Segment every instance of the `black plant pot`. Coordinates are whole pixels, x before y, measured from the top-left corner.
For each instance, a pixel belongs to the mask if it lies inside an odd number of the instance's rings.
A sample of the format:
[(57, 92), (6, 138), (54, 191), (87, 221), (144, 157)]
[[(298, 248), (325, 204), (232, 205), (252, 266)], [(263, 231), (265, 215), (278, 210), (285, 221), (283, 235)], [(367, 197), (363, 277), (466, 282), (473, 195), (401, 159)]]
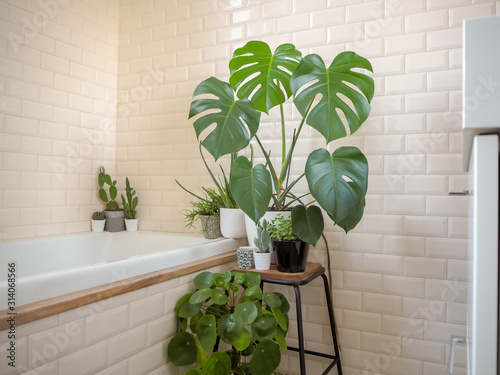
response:
[(272, 244), (275, 257), (277, 270), (281, 272), (294, 273), (303, 272), (306, 267), (310, 244), (299, 240), (280, 240), (272, 239)]

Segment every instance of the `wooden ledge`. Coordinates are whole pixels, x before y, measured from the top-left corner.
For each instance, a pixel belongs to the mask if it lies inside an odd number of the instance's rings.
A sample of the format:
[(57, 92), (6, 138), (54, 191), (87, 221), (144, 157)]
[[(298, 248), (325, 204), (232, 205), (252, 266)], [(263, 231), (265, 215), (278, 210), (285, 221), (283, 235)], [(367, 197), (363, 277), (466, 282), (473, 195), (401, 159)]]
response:
[(295, 273), (291, 273), (281, 272), (277, 270), (275, 265), (272, 265), (270, 270), (257, 270), (254, 268), (249, 269), (245, 269), (235, 268), (235, 271), (242, 272), (247, 272), (249, 271), (258, 272), (263, 279), (267, 279), (298, 282), (305, 280), (321, 270), (324, 267), (319, 263), (311, 263), (307, 262), (306, 268), (303, 272)]
[[(217, 266), (236, 261), (236, 251), (233, 251), (212, 257), (161, 270), (103, 285), (45, 300), (17, 307), (15, 310), (15, 325), (17, 326), (70, 310), (96, 302), (163, 282), (193, 273)], [(9, 315), (13, 311), (4, 310), (0, 312), (0, 331), (10, 328), (8, 320), (14, 315)]]

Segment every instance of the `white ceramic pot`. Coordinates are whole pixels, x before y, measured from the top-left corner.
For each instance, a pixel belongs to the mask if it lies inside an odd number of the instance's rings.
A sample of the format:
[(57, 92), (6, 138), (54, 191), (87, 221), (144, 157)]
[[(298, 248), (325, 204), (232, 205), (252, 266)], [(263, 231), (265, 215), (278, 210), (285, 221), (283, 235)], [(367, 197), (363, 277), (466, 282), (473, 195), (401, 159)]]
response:
[(137, 231), (138, 227), (138, 220), (137, 218), (135, 219), (125, 219), (125, 222), (126, 230), (130, 232)]
[(271, 253), (259, 253), (255, 252), (253, 253), (254, 257), (254, 261), (255, 269), (258, 270), (269, 270), (271, 265)]
[(221, 232), (223, 237), (233, 239), (245, 238), (246, 234), (245, 219), (245, 214), (241, 209), (231, 208), (220, 208), (220, 226)]
[(91, 220), (91, 223), (92, 231), (97, 233), (102, 232), (103, 232), (105, 225), (106, 220)]
[[(257, 236), (257, 231), (256, 226), (252, 219), (245, 214), (245, 222), (247, 237), (248, 242), (250, 246), (254, 246), (254, 240)], [(267, 211), (261, 219), (261, 223), (264, 219), (268, 222), (271, 222), (277, 215), (281, 215), (287, 218), (291, 216), (291, 211)]]

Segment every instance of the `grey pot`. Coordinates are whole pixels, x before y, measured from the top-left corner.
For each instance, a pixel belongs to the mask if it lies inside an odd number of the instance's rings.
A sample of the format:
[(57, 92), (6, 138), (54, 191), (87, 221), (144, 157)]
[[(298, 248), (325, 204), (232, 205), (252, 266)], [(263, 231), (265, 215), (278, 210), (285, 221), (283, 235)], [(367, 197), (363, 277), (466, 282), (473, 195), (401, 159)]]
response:
[(120, 231), (124, 231), (125, 229), (125, 220), (124, 222), (125, 217), (123, 209), (118, 210), (114, 211), (109, 211), (105, 210), (104, 213), (106, 220), (106, 222), (104, 230), (107, 231), (113, 232)]
[(202, 215), (204, 216), (200, 216), (202, 227), (202, 232), (205, 238), (209, 239), (213, 239), (217, 238), (222, 237), (221, 231), (220, 228), (220, 223), (219, 216), (214, 216)]

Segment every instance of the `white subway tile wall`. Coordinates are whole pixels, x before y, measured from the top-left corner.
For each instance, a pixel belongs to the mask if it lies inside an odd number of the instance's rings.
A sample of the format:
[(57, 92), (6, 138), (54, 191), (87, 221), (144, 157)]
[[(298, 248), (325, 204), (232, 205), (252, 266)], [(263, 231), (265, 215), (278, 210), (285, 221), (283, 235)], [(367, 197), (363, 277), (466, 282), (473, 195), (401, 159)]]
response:
[[(359, 375), (365, 370), (375, 374), (445, 374), (449, 334), (465, 334), (465, 304), (467, 292), (468, 197), (447, 197), (448, 190), (467, 190), (470, 179), (461, 171), (461, 124), (462, 19), (500, 13), (500, 2), (464, 0), (327, 1), (277, 0), (162, 0), (49, 1), (52, 7), (42, 9), (38, 0), (0, 1), (0, 235), (2, 240), (87, 231), (91, 212), (102, 207), (96, 193), (95, 178), (98, 166), (104, 164), (122, 185), (127, 175), (138, 191), (141, 230), (185, 231), (181, 210), (188, 207), (191, 197), (179, 189), (173, 179), (198, 192), (211, 182), (201, 161), (191, 121), (187, 119), (190, 100), (197, 83), (211, 75), (226, 80), (229, 74), (227, 65), (233, 51), (251, 39), (266, 40), (273, 48), (284, 42), (294, 43), (304, 53), (319, 53), (328, 63), (342, 50), (354, 50), (373, 63), (376, 88), (371, 117), (357, 135), (328, 147), (331, 151), (340, 144), (356, 145), (365, 152), (371, 165), (365, 218), (347, 237), (330, 225), (326, 232), (333, 260), (334, 303), (343, 355), (345, 373)], [(306, 319), (314, 333), (323, 324), (323, 333), (307, 337), (311, 348), (331, 342), (321, 309), (322, 298), (313, 285), (307, 288)], [(155, 353), (132, 354), (125, 344), (112, 350), (114, 359), (133, 354), (128, 371), (158, 360)], [(272, 150), (277, 149), (276, 111), (261, 123), (262, 138)], [(325, 146), (315, 131), (306, 131), (302, 147), (306, 149)], [(147, 314), (139, 309), (127, 324), (140, 327)], [(284, 369), (294, 372), (298, 359), (291, 354), (284, 362)], [(124, 342), (145, 334), (136, 329), (122, 332)], [(289, 105), (284, 108), (292, 126), (297, 122), (296, 112)], [(107, 371), (121, 373), (120, 362), (113, 364)], [(312, 260), (323, 260), (321, 243)], [(149, 333), (147, 340), (159, 345), (160, 341)], [(152, 298), (147, 303), (153, 307), (162, 302)], [(42, 19), (34, 14), (42, 10), (47, 16)], [(100, 340), (89, 332), (88, 340)], [(162, 369), (175, 372), (168, 364)]]

